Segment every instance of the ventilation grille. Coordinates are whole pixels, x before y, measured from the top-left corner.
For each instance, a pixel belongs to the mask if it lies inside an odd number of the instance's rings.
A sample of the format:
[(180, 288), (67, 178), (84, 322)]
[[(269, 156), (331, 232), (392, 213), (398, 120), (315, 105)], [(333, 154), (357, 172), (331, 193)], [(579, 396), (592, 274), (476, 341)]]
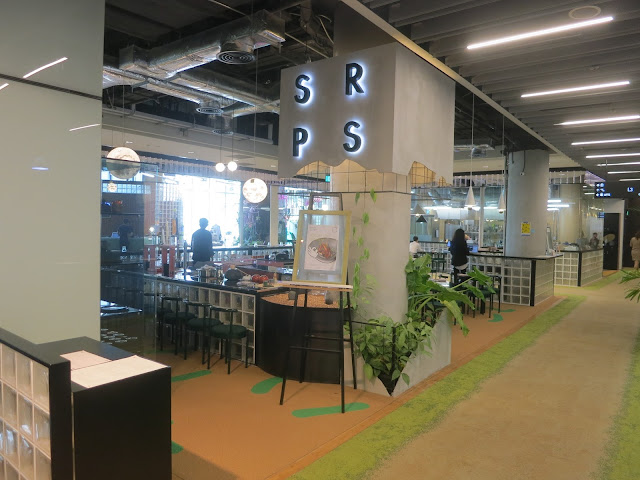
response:
[(255, 56), (251, 53), (246, 52), (242, 51), (235, 51), (231, 50), (229, 51), (225, 51), (218, 54), (217, 60), (223, 63), (236, 65), (243, 64), (247, 64), (251, 63), (255, 61)]
[(223, 111), (222, 109), (218, 107), (208, 106), (201, 106), (196, 108), (196, 111), (203, 114), (215, 116), (219, 116), (222, 115)]

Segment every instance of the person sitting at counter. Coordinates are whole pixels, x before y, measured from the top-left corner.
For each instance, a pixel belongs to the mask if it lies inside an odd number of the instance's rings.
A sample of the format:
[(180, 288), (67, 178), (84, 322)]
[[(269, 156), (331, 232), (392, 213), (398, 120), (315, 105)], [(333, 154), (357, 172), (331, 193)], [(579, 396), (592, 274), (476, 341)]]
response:
[(422, 251), (419, 241), (417, 236), (414, 236), (412, 242), (410, 242), (409, 249), (410, 254), (415, 256), (418, 253)]
[(212, 241), (212, 236), (211, 232), (207, 231), (208, 221), (206, 218), (201, 218), (199, 221), (200, 228), (192, 235), (191, 247), (192, 251), (192, 259), (194, 263), (194, 268), (198, 268), (205, 262), (210, 261), (213, 254)]
[(454, 274), (465, 273), (468, 266), (468, 257), (469, 251), (464, 230), (462, 229), (457, 229), (454, 234), (452, 241), (451, 239), (449, 250), (452, 256), (451, 263), (454, 269)]
[(600, 242), (597, 232), (594, 232), (592, 237), (589, 242), (589, 246), (593, 249), (597, 249), (599, 246)]

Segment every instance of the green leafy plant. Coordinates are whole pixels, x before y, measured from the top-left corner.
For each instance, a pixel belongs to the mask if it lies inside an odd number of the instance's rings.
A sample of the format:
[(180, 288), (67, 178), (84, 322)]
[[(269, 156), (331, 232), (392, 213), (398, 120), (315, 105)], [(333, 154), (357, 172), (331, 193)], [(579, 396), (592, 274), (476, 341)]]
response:
[(493, 293), (489, 277), (476, 270), (469, 273), (470, 279), (452, 287), (446, 287), (432, 280), (429, 255), (425, 255), (416, 259), (410, 258), (405, 268), (408, 296), (408, 309), (405, 321), (399, 323), (386, 316), (371, 319), (353, 333), (354, 347), (355, 353), (363, 357), (365, 374), (369, 379), (380, 378), (388, 392), (392, 393), (398, 380), (402, 378), (408, 386), (411, 378), (403, 371), (412, 355), (431, 354), (431, 337), (433, 328), (444, 310), (448, 311), (447, 321), (455, 320), (466, 336), (469, 330), (463, 320), (461, 305), (467, 305), (474, 309), (474, 304), (470, 298), (471, 294), (483, 299), (482, 287)]
[[(623, 271), (623, 277), (619, 283), (627, 283), (636, 280), (640, 280), (640, 270), (631, 270), (629, 271)], [(635, 298), (636, 302), (640, 302), (640, 282), (626, 291), (625, 299), (626, 298), (633, 301)]]
[[(364, 304), (369, 303), (369, 299), (372, 294), (377, 282), (375, 278), (369, 274), (362, 275), (362, 264), (371, 258), (369, 249), (364, 246), (364, 232), (370, 221), (369, 213), (365, 211), (361, 217), (362, 226), (358, 229), (355, 225), (352, 229), (352, 236), (355, 241), (357, 249), (359, 250), (359, 255), (354, 265), (352, 280), (353, 291), (351, 297), (352, 309), (356, 312), (360, 303)], [(372, 200), (375, 203), (377, 199), (376, 191), (372, 188), (369, 193)], [(357, 205), (361, 197), (361, 193), (355, 193), (355, 203)]]

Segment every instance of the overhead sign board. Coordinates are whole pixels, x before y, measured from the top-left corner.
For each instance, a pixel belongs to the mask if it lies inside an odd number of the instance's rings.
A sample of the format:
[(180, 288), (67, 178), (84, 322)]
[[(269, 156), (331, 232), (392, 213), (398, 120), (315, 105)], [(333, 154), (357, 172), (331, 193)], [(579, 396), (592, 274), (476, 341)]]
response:
[(390, 44), (283, 70), (281, 81), (279, 148), (279, 177), (291, 177), (304, 167), (318, 160), (333, 167), (347, 159), (353, 160), (368, 169), (407, 175), (414, 161), (422, 163), (450, 181), (452, 177), (455, 85), (452, 80), (398, 44)]

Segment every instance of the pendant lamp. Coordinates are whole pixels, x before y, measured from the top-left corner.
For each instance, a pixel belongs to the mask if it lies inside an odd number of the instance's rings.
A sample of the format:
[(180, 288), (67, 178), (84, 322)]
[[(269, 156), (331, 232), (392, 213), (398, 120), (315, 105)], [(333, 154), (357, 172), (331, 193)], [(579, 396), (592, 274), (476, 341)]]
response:
[(504, 191), (503, 189), (499, 198), (498, 207), (498, 212), (503, 214), (506, 209), (506, 205), (504, 193)]
[(242, 190), (244, 196), (247, 201), (251, 203), (259, 203), (263, 201), (266, 197), (268, 193), (268, 188), (265, 182), (258, 178), (251, 178), (244, 183)]
[(470, 172), (469, 189), (466, 198), (465, 203), (465, 207), (470, 209), (476, 206), (475, 198), (473, 192), (473, 163), (474, 141), (474, 134), (475, 112), (475, 93), (472, 98), (472, 111), (471, 134), (470, 164)]
[(475, 199), (472, 186), (470, 186), (466, 197), (465, 203), (465, 207), (470, 208), (474, 207), (476, 206)]

